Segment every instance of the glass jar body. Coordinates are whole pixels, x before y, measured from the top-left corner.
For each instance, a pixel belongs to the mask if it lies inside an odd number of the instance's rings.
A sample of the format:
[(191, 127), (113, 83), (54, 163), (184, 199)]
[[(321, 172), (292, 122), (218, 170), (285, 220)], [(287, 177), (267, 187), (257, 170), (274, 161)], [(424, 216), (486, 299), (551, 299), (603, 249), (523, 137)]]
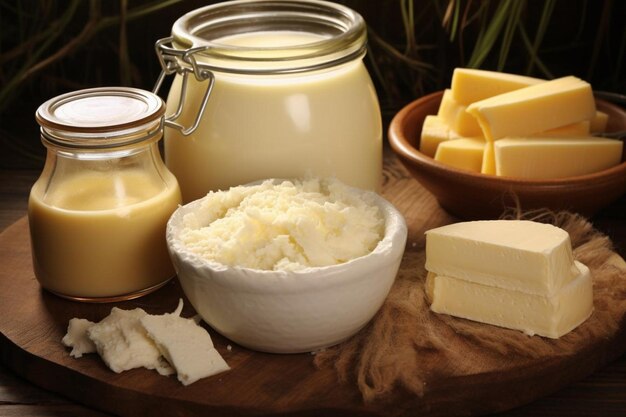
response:
[(363, 62), (366, 51), (367, 31), (362, 17), (349, 7), (320, 0), (256, 0), (235, 0), (215, 4), (191, 11), (174, 22), (171, 37), (157, 41), (157, 50), (164, 74), (177, 73), (168, 96), (165, 138), (165, 162), (179, 180), (185, 202), (197, 199), (212, 190), (223, 189), (267, 178), (320, 177), (335, 177), (352, 186), (378, 191), (382, 180), (382, 125), (379, 104), (373, 84)]
[(45, 141), (47, 149), (47, 159), (41, 175), (32, 188), (29, 199), (29, 216), (33, 261), (36, 276), (42, 287), (58, 295), (76, 300), (101, 302), (134, 298), (158, 288), (175, 275), (170, 262), (165, 241), (165, 226), (169, 217), (181, 201), (180, 191), (176, 180), (163, 163), (155, 140), (130, 146), (110, 149), (63, 149)]
[[(195, 132), (186, 138), (177, 130), (166, 127), (165, 142), (166, 164), (179, 180), (185, 202), (202, 197), (210, 190), (223, 189), (265, 178), (289, 178), (309, 176), (335, 177), (352, 186), (375, 190), (380, 188), (382, 168), (382, 126), (377, 96), (366, 68), (360, 60), (334, 68), (292, 75), (240, 75), (214, 72), (215, 82), (203, 116)], [(202, 97), (202, 83), (190, 79), (186, 95), (184, 111), (181, 117), (182, 123), (191, 123)], [(170, 91), (167, 103), (168, 113), (177, 109), (180, 98), (181, 77), (177, 75)]]

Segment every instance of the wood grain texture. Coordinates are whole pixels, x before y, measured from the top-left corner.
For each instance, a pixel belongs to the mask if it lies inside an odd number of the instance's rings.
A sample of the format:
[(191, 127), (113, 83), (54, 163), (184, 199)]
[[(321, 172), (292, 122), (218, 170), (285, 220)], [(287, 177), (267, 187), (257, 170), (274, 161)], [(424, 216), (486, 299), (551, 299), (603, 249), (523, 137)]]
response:
[[(423, 399), (400, 395), (394, 403), (363, 404), (354, 385), (338, 382), (333, 371), (315, 369), (310, 354), (290, 355), (275, 355), (253, 352), (240, 347), (212, 332), (216, 345), (233, 369), (229, 372), (183, 387), (173, 378), (166, 378), (142, 369), (116, 374), (107, 369), (97, 356), (89, 355), (78, 360), (72, 359), (60, 341), (70, 318), (77, 316), (100, 321), (113, 305), (86, 305), (61, 299), (40, 290), (32, 273), (26, 221), (24, 217), (0, 234), (0, 358), (4, 364), (28, 380), (44, 388), (95, 408), (124, 416), (152, 414), (157, 415), (348, 415), (359, 416), (412, 415), (418, 412), (423, 415), (477, 414), (505, 409), (528, 402), (584, 377), (616, 357), (626, 348), (623, 331), (607, 341), (592, 341), (576, 355), (566, 358), (550, 358), (517, 368), (502, 364), (512, 372), (486, 374), (438, 381)], [(426, 192), (387, 154), (384, 190), (384, 195), (403, 211), (410, 227), (407, 252), (418, 251), (423, 245), (423, 231), (454, 220), (439, 208), (433, 198)], [(173, 310), (182, 290), (173, 280), (165, 288), (139, 300), (115, 304), (123, 308), (141, 307), (154, 314)], [(81, 415), (67, 403), (49, 405), (41, 415)], [(560, 403), (556, 401), (543, 408), (547, 416)], [(2, 413), (12, 413), (18, 408), (2, 407)], [(189, 316), (194, 313), (188, 305), (182, 315)], [(625, 403), (616, 398), (614, 403), (617, 410)], [(512, 395), (506, 392), (511, 386), (520, 388)], [(16, 415), (31, 414), (26, 408), (22, 408)], [(67, 413), (54, 414), (56, 409), (63, 409)], [(570, 402), (565, 394), (562, 404)]]

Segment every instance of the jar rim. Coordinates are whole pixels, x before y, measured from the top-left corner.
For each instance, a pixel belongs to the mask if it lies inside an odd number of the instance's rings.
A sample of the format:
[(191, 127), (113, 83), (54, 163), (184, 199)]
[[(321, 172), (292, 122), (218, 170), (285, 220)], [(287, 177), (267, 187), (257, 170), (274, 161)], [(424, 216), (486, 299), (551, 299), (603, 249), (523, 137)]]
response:
[[(308, 71), (332, 67), (360, 58), (366, 53), (367, 35), (365, 23), (360, 14), (346, 6), (322, 0), (231, 0), (196, 9), (177, 19), (172, 28), (173, 43), (178, 50), (199, 49), (196, 55), (205, 67), (217, 71), (247, 74), (264, 74)], [(246, 35), (257, 32), (294, 32), (316, 36), (300, 43), (273, 45), (248, 45), (224, 43), (218, 40), (239, 35)]]
[(36, 112), (35, 117), (41, 128), (42, 137), (46, 140), (60, 146), (72, 147), (109, 148), (132, 144), (154, 137), (162, 128), (165, 111), (165, 103), (158, 95), (145, 90), (128, 87), (99, 87), (69, 92), (52, 98), (40, 105)]

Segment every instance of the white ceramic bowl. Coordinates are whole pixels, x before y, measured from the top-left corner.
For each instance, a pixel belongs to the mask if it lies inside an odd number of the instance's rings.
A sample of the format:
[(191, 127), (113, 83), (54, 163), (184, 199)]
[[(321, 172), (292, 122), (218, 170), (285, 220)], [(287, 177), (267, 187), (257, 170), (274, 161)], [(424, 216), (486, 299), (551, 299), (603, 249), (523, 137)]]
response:
[(167, 226), (167, 241), (173, 263), (186, 296), (204, 321), (221, 334), (240, 345), (256, 350), (275, 353), (292, 353), (313, 351), (339, 343), (359, 331), (376, 313), (382, 305), (395, 279), (406, 244), (407, 228), (403, 216), (387, 201), (374, 192), (360, 191), (365, 200), (377, 205), (385, 217), (385, 230), (383, 238), (371, 253), (342, 264), (324, 267), (315, 267), (297, 271), (268, 271), (239, 267), (231, 267), (208, 261), (188, 251), (179, 239), (183, 215), (197, 209), (202, 200), (197, 200), (179, 208), (171, 217)]

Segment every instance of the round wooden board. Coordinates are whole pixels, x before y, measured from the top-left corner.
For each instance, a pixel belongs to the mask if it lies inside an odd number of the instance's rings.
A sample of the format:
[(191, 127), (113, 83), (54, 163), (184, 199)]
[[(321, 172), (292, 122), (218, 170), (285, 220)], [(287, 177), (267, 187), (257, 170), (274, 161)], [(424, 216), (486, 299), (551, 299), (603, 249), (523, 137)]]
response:
[[(510, 409), (548, 394), (586, 376), (626, 351), (626, 333), (623, 326), (612, 336), (588, 340), (571, 355), (558, 355), (533, 360), (512, 358), (485, 372), (430, 380), (422, 398), (400, 392), (390, 400), (364, 404), (354, 382), (339, 382), (335, 370), (315, 368), (312, 354), (277, 355), (255, 352), (236, 345), (210, 329), (217, 348), (231, 366), (231, 370), (184, 387), (173, 377), (163, 377), (153, 371), (138, 369), (116, 374), (109, 370), (96, 354), (73, 360), (61, 342), (69, 320), (76, 316), (99, 322), (115, 306), (126, 309), (140, 307), (155, 315), (174, 310), (180, 297), (185, 298), (177, 281), (173, 280), (161, 289), (140, 299), (113, 304), (83, 304), (62, 299), (41, 290), (32, 271), (27, 219), (23, 218), (0, 234), (0, 358), (11, 369), (33, 383), (87, 405), (122, 416), (150, 415), (221, 416), (292, 416), (395, 416), (400, 415), (445, 416), (479, 414)], [(411, 179), (399, 174), (394, 180), (388, 178), (383, 194), (405, 214), (410, 231), (405, 257), (415, 256), (419, 247), (423, 245), (423, 231), (453, 220), (439, 208), (433, 198)], [(435, 355), (427, 358), (442, 368), (455, 367), (444, 358)], [(188, 317), (196, 314), (187, 303), (182, 315)]]

